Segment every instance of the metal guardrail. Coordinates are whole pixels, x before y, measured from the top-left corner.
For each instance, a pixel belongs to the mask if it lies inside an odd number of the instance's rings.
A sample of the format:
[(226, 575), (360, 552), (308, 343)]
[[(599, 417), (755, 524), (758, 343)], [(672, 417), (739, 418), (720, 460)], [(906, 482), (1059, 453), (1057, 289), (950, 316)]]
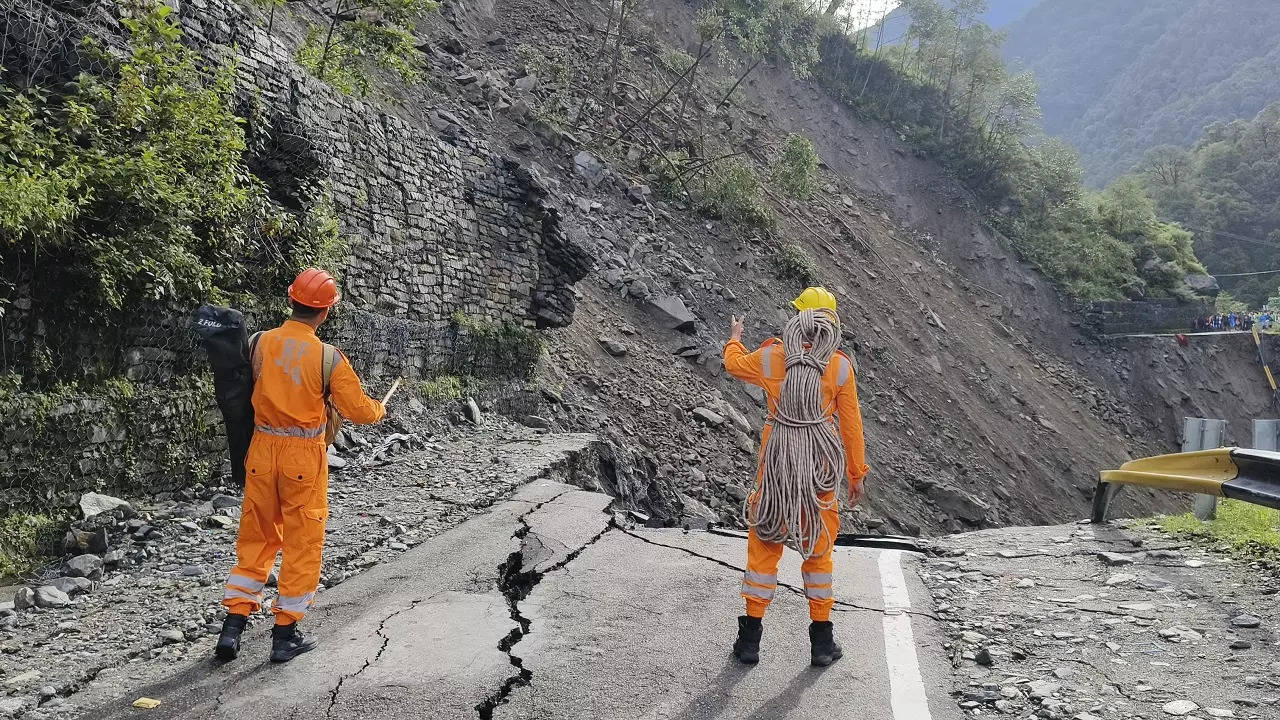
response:
[(1189, 493), (1229, 498), (1280, 509), (1280, 452), (1230, 447), (1157, 456), (1129, 461), (1116, 470), (1102, 471), (1093, 496), (1092, 523), (1105, 523), (1111, 500), (1123, 485), (1137, 485)]

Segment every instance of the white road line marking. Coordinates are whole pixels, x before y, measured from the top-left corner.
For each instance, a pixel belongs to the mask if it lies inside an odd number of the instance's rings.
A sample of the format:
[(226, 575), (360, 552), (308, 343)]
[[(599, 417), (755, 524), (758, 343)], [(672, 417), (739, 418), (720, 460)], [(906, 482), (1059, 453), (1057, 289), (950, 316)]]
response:
[(901, 565), (901, 551), (887, 550), (880, 553), (879, 568), (884, 600), (883, 628), (886, 659), (890, 683), (890, 701), (894, 720), (931, 720), (911, 625), (911, 616), (904, 611), (910, 609), (910, 599)]

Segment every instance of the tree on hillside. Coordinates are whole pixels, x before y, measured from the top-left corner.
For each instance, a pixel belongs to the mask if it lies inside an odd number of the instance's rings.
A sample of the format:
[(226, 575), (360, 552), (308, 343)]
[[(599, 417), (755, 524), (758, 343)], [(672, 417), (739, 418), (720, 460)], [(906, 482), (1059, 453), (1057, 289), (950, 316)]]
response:
[[(1180, 222), (1194, 233), (1196, 251), (1212, 273), (1245, 273), (1263, 269), (1280, 268), (1280, 102), (1266, 108), (1253, 119), (1211, 124), (1191, 151), (1166, 146), (1149, 151), (1139, 173), (1155, 202), (1160, 216)], [(1242, 276), (1230, 280), (1230, 288), (1239, 299), (1254, 307), (1262, 304), (1273, 289), (1268, 276)]]
[(298, 53), (298, 61), (319, 79), (329, 83), (346, 93), (369, 94), (371, 73), (377, 68), (394, 72), (407, 82), (417, 80), (424, 58), (414, 34), (419, 15), (438, 9), (436, 0), (334, 0), (318, 5), (325, 18), (325, 25), (312, 27)]

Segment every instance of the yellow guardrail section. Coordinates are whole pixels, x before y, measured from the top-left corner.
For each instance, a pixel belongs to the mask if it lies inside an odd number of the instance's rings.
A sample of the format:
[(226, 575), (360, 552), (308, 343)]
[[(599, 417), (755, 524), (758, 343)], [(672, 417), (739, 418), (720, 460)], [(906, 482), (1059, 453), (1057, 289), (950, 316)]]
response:
[(1222, 485), (1238, 476), (1239, 471), (1230, 454), (1237, 448), (1219, 448), (1202, 451), (1171, 454), (1144, 458), (1127, 462), (1117, 470), (1107, 470), (1100, 473), (1100, 482), (1139, 485), (1185, 492), (1223, 496)]

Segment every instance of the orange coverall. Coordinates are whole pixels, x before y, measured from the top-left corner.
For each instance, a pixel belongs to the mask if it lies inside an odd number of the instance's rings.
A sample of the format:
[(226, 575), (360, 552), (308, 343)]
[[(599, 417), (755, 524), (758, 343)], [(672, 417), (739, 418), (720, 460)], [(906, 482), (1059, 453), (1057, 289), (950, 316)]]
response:
[[(836, 352), (823, 375), (821, 383), (823, 408), (834, 408), (847, 461), (847, 476), (851, 496), (860, 493), (862, 480), (870, 468), (866, 465), (863, 431), (852, 361), (844, 353)], [(727, 372), (739, 379), (763, 388), (767, 395), (770, 416), (775, 411), (786, 370), (783, 344), (775, 338), (767, 341), (757, 350), (749, 353), (741, 341), (729, 340), (724, 349), (724, 361)], [(742, 588), (748, 616), (762, 618), (776, 591), (778, 565), (785, 546), (781, 543), (764, 542), (751, 528), (748, 540), (748, 561)], [(832, 543), (839, 530), (839, 510), (834, 507), (821, 514), (827, 530), (825, 545), (817, 546), (814, 555), (803, 562), (802, 576), (812, 621), (828, 621), (834, 602), (832, 586)], [(762, 460), (773, 426), (767, 422), (762, 431), (760, 454)], [(759, 491), (760, 471), (758, 471), (756, 488), (748, 502), (754, 502)], [(819, 496), (825, 501), (833, 500), (834, 493)]]
[[(328, 465), (324, 433), (326, 420), (322, 371), (323, 345), (309, 325), (290, 319), (279, 328), (261, 333), (257, 344), (254, 361), (255, 384), (252, 397), (256, 426), (246, 458), (246, 485), (237, 546), (237, 563), (226, 583), (223, 603), (230, 613), (246, 615), (261, 609), (263, 589), (278, 552), (284, 551), (273, 610), (277, 624), (286, 625), (300, 620), (312, 604), (320, 576), (327, 510)], [(364, 395), (359, 379), (344, 356), (338, 353), (330, 378), (330, 397), (342, 416), (358, 424), (376, 423), (386, 413), (381, 403)]]

